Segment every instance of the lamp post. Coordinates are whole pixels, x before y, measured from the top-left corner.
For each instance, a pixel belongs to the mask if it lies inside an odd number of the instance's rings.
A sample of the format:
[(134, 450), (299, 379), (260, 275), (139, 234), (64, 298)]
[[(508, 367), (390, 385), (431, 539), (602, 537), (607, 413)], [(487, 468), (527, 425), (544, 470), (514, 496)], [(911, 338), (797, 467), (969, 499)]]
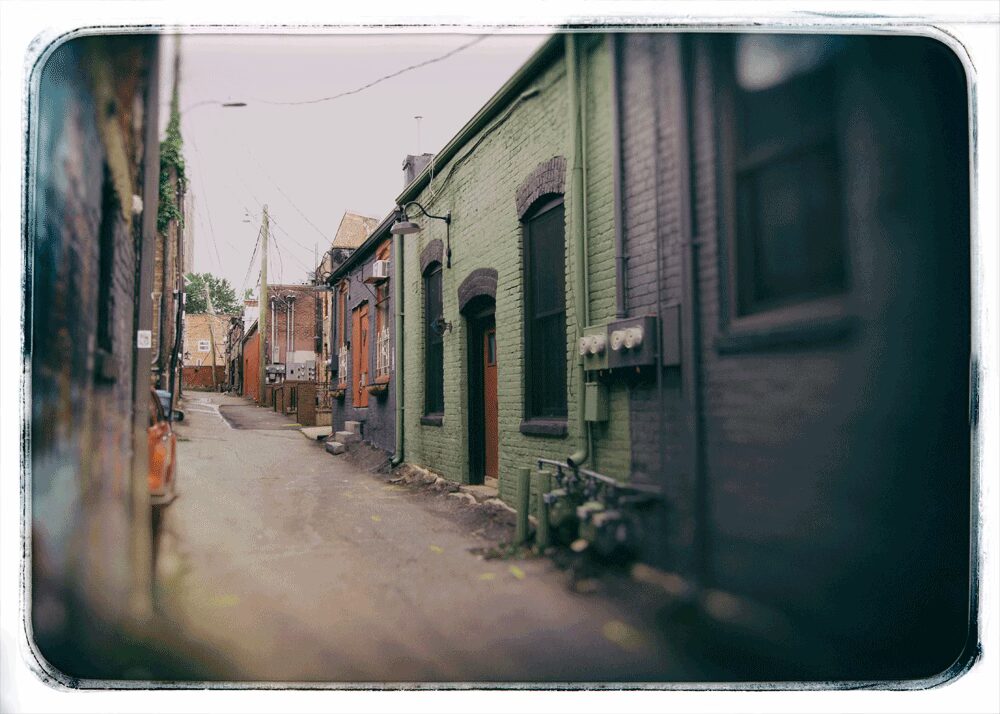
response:
[(390, 229), (390, 233), (394, 235), (405, 235), (418, 233), (423, 229), (420, 225), (409, 220), (406, 211), (412, 206), (417, 207), (423, 215), (429, 218), (444, 221), (446, 225), (446, 267), (450, 269), (451, 265), (450, 231), (451, 215), (450, 211), (443, 216), (429, 214), (421, 204), (415, 201), (411, 201), (397, 208), (397, 219)]

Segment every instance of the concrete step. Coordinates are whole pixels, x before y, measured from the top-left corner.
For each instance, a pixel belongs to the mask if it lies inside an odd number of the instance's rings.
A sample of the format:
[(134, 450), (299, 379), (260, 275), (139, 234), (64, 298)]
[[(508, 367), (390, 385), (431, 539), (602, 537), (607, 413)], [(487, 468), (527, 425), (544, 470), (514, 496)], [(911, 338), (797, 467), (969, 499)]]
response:
[(345, 421), (344, 428), (345, 431), (350, 432), (356, 434), (360, 437), (361, 433), (361, 422), (357, 421)]
[(344, 444), (361, 442), (361, 438), (360, 434), (349, 431), (337, 431), (334, 436), (335, 440)]
[(299, 430), (306, 438), (317, 440), (325, 439), (331, 435), (331, 426), (318, 426), (316, 427), (306, 427)]
[(470, 494), (478, 502), (484, 502), (490, 499), (498, 498), (499, 493), (497, 488), (485, 485), (463, 485), (459, 488), (461, 492)]
[(346, 452), (346, 447), (343, 443), (336, 441), (327, 441), (325, 445), (325, 449), (328, 453), (336, 455), (342, 454)]

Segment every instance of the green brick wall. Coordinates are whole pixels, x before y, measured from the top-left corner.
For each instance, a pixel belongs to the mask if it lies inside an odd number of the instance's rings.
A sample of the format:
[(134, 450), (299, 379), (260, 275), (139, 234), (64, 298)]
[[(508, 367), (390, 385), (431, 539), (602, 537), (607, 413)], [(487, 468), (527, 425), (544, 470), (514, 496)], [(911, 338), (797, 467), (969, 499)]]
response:
[[(500, 491), (503, 500), (514, 502), (516, 468), (533, 465), (538, 457), (562, 460), (578, 447), (575, 330), (573, 287), (574, 253), (570, 230), (567, 225), (566, 305), (567, 313), (568, 436), (559, 439), (520, 434), (524, 400), (523, 353), (522, 232), (514, 199), (519, 186), (539, 164), (555, 156), (567, 157), (567, 219), (569, 223), (571, 151), (564, 56), (560, 54), (531, 83), (543, 91), (521, 102), (515, 98), (444, 166), (437, 166), (431, 183), (415, 198), (432, 213), (452, 212), (452, 268), (443, 270), (444, 316), (454, 327), (444, 337), (445, 416), (442, 426), (423, 425), (423, 298), (419, 254), (432, 239), (446, 240), (444, 222), (422, 219), (423, 232), (404, 238), (404, 412), (406, 461), (427, 467), (454, 481), (468, 482), (467, 383), (466, 369), (467, 326), (458, 308), (457, 286), (476, 268), (494, 268), (497, 272), (496, 317), (498, 369)], [(601, 38), (581, 53), (581, 80), (587, 136), (587, 218), (590, 235), (591, 321), (609, 320), (614, 314), (614, 237), (611, 168), (610, 63), (605, 42)], [(611, 389), (611, 419), (594, 430), (596, 458), (587, 466), (619, 478), (627, 477), (629, 460), (628, 393), (622, 386)]]

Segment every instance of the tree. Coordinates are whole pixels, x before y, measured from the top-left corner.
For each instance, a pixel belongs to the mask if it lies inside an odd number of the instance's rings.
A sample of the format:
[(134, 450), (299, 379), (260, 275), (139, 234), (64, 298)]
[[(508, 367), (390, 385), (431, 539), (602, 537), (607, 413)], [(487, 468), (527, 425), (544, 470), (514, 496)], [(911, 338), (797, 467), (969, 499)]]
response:
[(234, 290), (228, 280), (224, 278), (219, 278), (209, 273), (188, 273), (187, 278), (185, 310), (188, 314), (204, 313), (208, 312), (208, 307), (205, 290), (207, 284), (211, 298), (213, 310), (217, 314), (235, 315), (240, 313), (241, 309)]

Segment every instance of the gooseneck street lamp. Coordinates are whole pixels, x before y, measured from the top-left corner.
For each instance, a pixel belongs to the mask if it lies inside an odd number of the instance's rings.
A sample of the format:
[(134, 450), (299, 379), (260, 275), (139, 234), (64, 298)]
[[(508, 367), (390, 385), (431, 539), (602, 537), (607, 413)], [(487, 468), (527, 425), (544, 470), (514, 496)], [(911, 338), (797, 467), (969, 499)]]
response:
[(429, 214), (421, 204), (415, 201), (411, 201), (402, 206), (397, 206), (396, 213), (396, 221), (390, 229), (390, 233), (396, 235), (407, 235), (420, 232), (422, 228), (419, 224), (409, 221), (406, 210), (412, 206), (417, 207), (423, 215), (429, 218), (444, 221), (446, 225), (446, 267), (450, 269), (451, 265), (450, 231), (451, 215), (450, 211), (443, 216)]

